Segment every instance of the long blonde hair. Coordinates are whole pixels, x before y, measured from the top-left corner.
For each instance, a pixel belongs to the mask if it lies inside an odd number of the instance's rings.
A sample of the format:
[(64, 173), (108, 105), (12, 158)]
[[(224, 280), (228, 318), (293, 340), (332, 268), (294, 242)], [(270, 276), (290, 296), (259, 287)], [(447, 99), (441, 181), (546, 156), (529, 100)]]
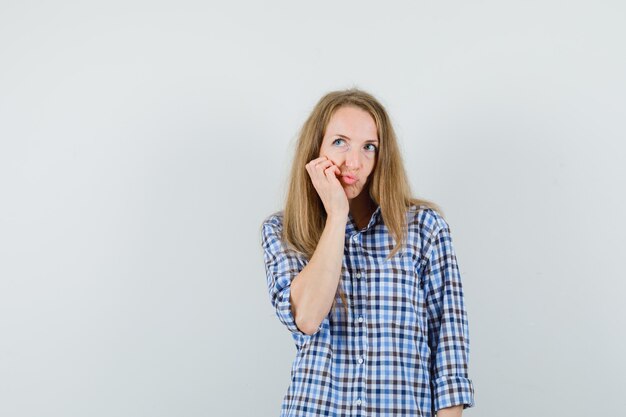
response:
[[(326, 128), (334, 112), (342, 106), (355, 106), (368, 112), (373, 118), (377, 127), (379, 146), (376, 164), (370, 178), (367, 191), (374, 202), (380, 206), (385, 225), (396, 243), (388, 258), (396, 254), (405, 242), (407, 235), (406, 213), (411, 204), (432, 208), (443, 215), (441, 208), (433, 202), (423, 199), (413, 198), (394, 131), (384, 106), (370, 94), (357, 88), (328, 92), (318, 102), (300, 130), (296, 144), (284, 206), (282, 239), (286, 246), (310, 259), (316, 248), (325, 226), (326, 214), (323, 204), (311, 181), (305, 166), (310, 161), (318, 157)], [(346, 297), (339, 284), (338, 292), (343, 302), (345, 313), (348, 314)]]

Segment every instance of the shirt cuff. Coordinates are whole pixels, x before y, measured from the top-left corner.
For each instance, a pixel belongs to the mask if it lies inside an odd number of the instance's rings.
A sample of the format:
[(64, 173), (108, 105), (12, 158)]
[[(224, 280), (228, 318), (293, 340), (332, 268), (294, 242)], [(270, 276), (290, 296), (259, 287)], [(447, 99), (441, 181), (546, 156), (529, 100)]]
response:
[(434, 411), (444, 408), (463, 404), (463, 409), (475, 406), (474, 397), (474, 389), (472, 381), (469, 379), (464, 377), (451, 375), (453, 376), (443, 376), (436, 379), (433, 383)]
[(276, 313), (279, 319), (288, 329), (293, 335), (299, 345), (303, 345), (310, 340), (313, 336), (319, 332), (323, 325), (323, 321), (315, 332), (311, 335), (305, 333), (298, 328), (296, 324), (295, 319), (291, 311), (291, 305), (290, 294), (291, 286), (287, 285), (278, 296), (277, 302)]

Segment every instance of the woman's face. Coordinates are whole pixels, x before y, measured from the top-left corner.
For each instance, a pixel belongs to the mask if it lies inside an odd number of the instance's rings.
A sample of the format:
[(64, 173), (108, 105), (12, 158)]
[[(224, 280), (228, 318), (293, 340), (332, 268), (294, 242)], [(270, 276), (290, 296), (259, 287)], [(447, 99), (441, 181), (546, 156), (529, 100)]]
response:
[(369, 176), (373, 171), (376, 162), (379, 144), (376, 125), (374, 119), (366, 110), (353, 106), (343, 106), (336, 110), (328, 123), (321, 147), (319, 156), (325, 156), (336, 164), (341, 171), (341, 175), (338, 178), (343, 187), (349, 200), (359, 195), (364, 188)]

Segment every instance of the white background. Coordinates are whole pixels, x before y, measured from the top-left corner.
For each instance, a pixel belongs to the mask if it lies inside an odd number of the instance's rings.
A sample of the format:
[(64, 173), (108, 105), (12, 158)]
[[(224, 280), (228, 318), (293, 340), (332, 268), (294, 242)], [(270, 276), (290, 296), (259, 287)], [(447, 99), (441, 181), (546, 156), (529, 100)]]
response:
[(262, 218), (280, 208), (297, 131), (318, 99), (327, 91), (355, 86), (374, 94), (387, 108), (395, 125), (415, 195), (441, 204), (452, 231), (464, 285), (471, 340), (470, 377), (474, 381), (476, 405), (463, 414), (492, 417), (620, 415), (625, 410), (624, 265), (626, 57), (624, 51), (626, 5), (620, 1), (404, 1), (398, 2), (334, 1), (198, 2), (178, 1), (0, 1), (0, 416), (278, 416), (295, 350), (290, 335), (274, 315), (267, 292), (260, 240)]

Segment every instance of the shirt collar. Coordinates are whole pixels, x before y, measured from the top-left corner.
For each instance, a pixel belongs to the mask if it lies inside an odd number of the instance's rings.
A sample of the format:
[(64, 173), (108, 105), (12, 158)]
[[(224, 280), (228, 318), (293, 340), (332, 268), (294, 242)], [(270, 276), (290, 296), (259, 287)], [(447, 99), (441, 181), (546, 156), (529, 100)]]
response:
[(367, 231), (368, 230), (378, 223), (381, 217), (381, 208), (379, 204), (376, 209), (371, 216), (371, 217), (366, 227), (358, 231), (355, 221), (351, 213), (348, 213), (348, 221), (346, 227), (346, 236), (350, 236), (355, 232)]

